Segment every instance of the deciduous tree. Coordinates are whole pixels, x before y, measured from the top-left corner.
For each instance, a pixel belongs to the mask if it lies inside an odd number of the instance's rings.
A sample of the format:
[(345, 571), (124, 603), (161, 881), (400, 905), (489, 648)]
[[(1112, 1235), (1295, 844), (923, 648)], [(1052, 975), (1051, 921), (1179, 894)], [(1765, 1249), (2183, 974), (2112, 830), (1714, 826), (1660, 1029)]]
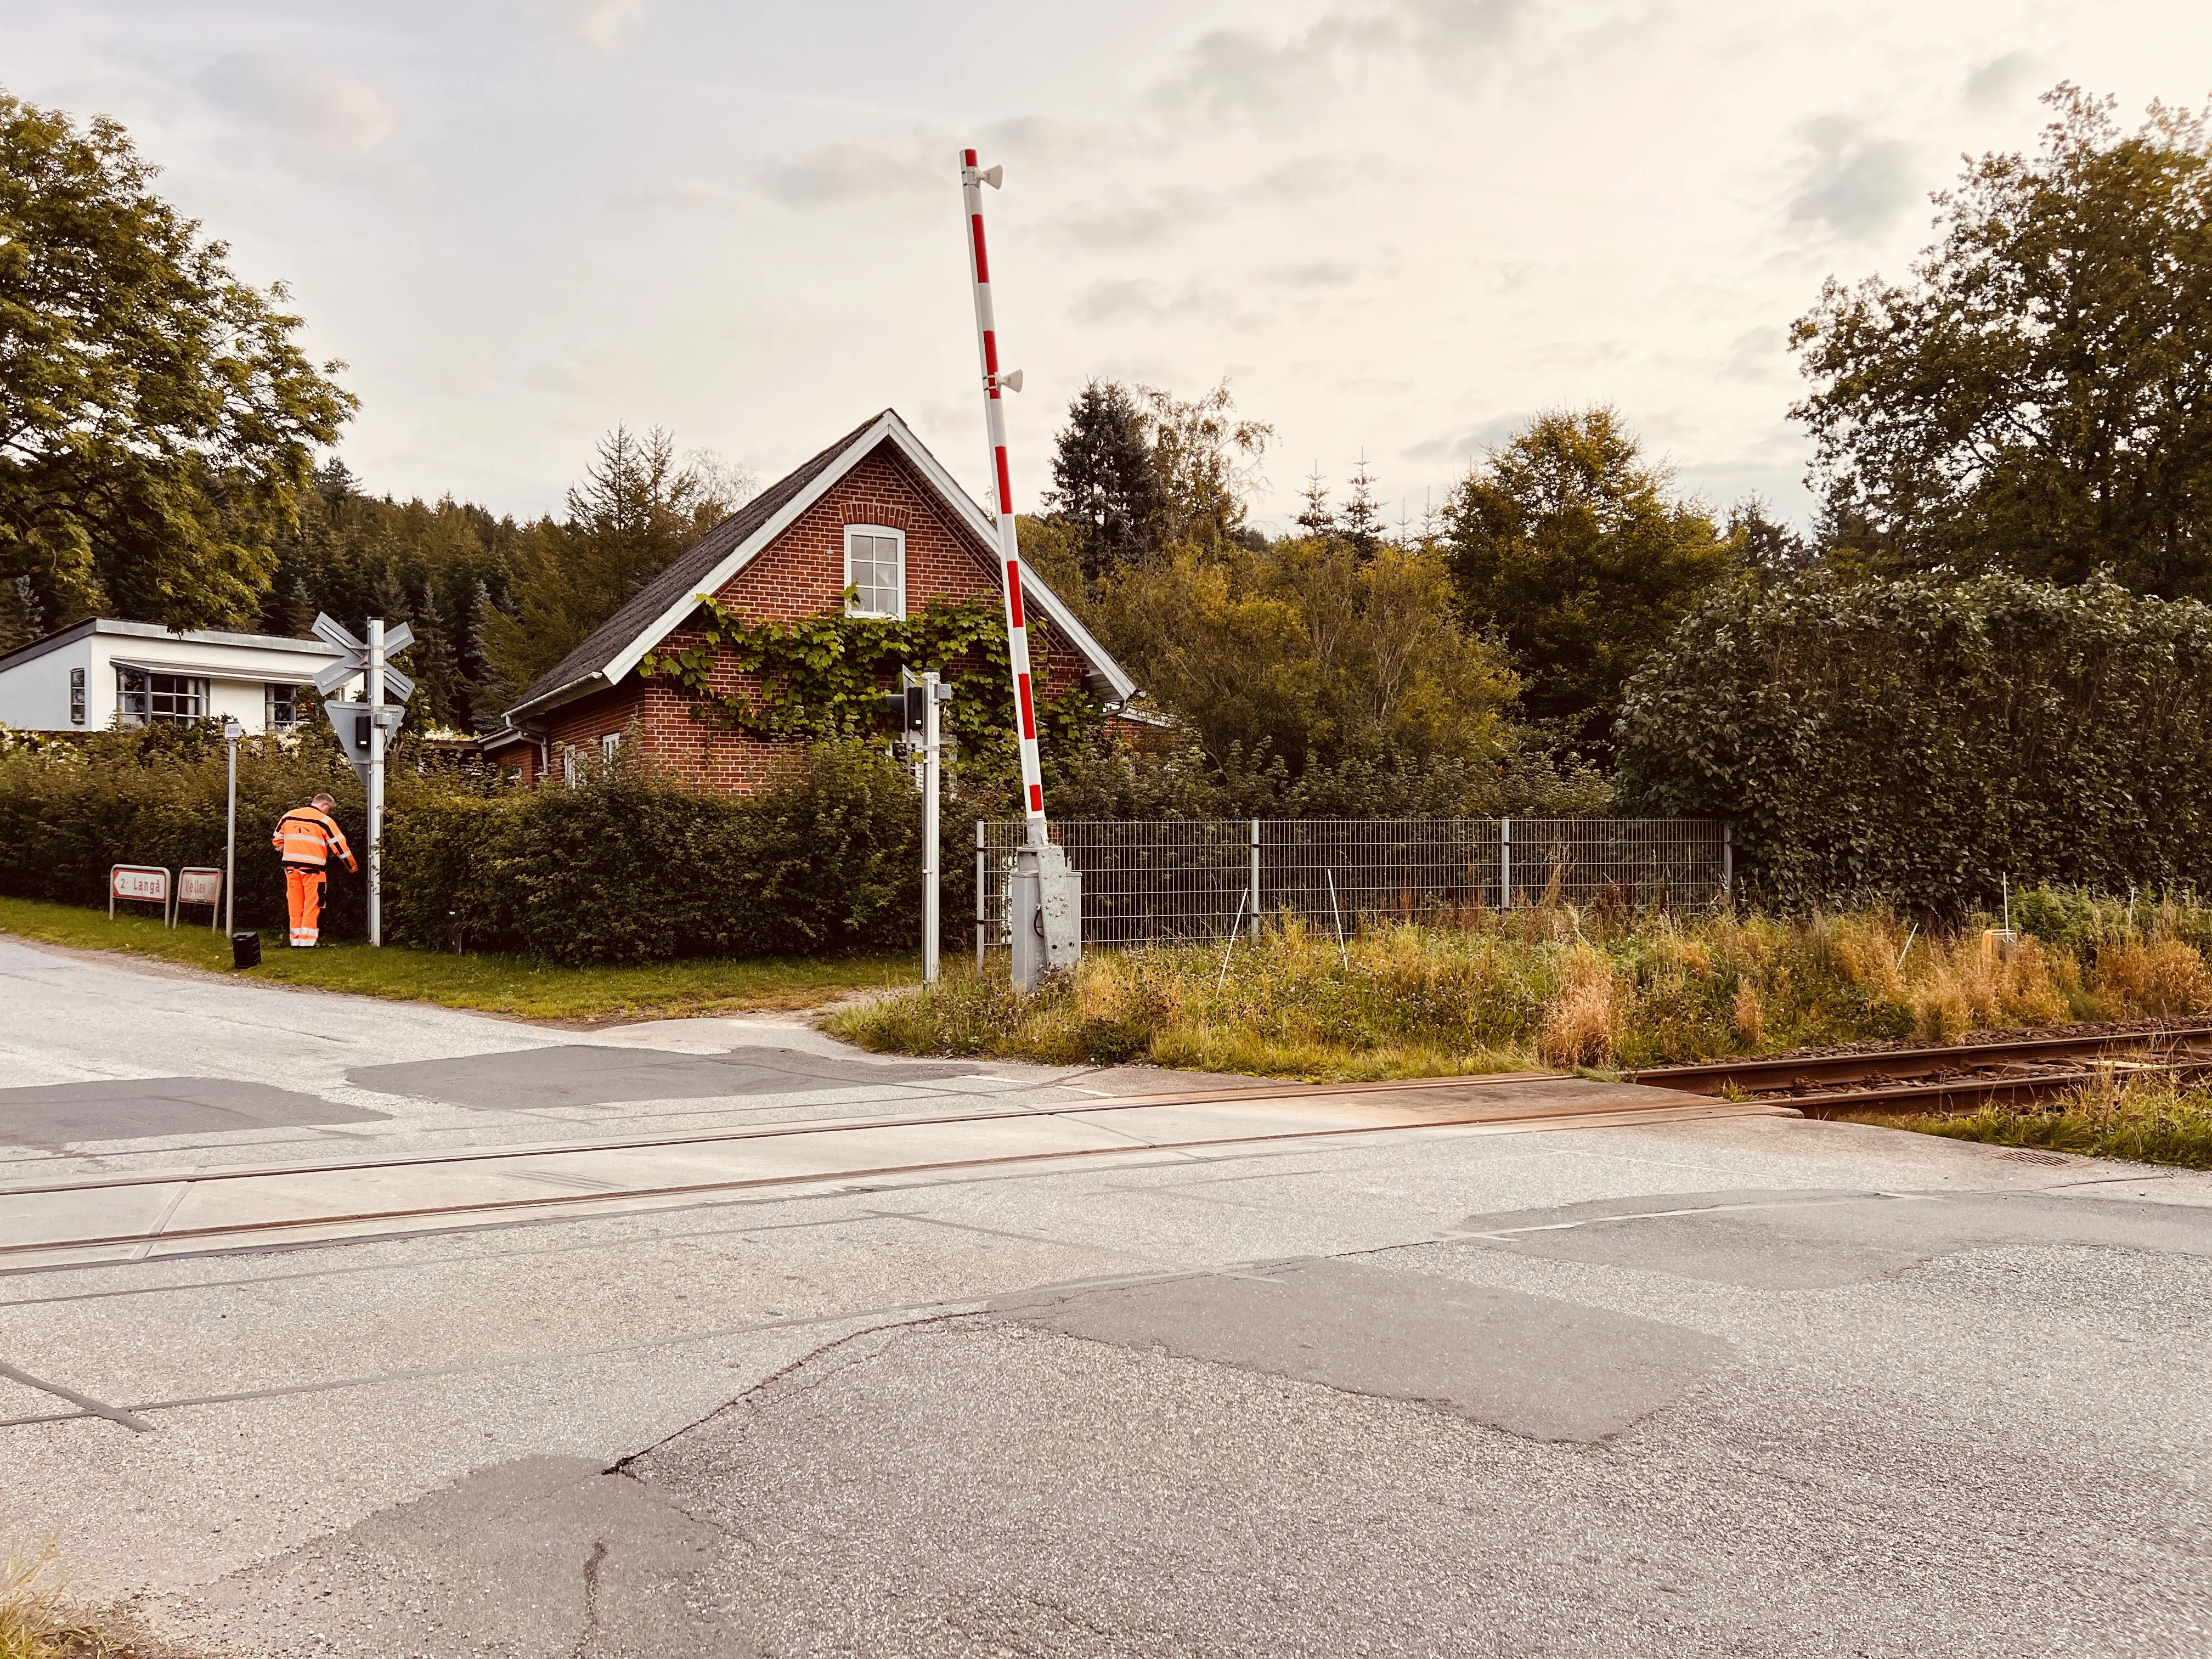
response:
[(293, 337), (302, 325), (280, 283), (259, 291), (231, 272), (227, 249), (153, 192), (154, 173), (118, 124), (100, 117), (81, 129), (67, 116), (0, 94), (0, 577), (29, 576), (58, 623), (97, 611), (179, 626), (250, 623), (259, 614), (276, 562), (272, 547), (307, 482), (313, 446), (332, 442), (356, 401), (332, 380), (343, 364), (313, 365)]
[(2000, 569), (2068, 584), (2103, 568), (2136, 592), (2212, 598), (2212, 147), (2203, 118), (2154, 106), (2140, 131), (2123, 137), (2112, 121), (2112, 104), (2063, 84), (2045, 99), (2056, 112), (2038, 155), (1986, 155), (1938, 202), (1942, 234), (1904, 283), (1827, 284), (1818, 306), (1796, 325), (1795, 345), (1814, 387), (1795, 410), (1816, 440), (1814, 480), (1826, 495), (1835, 563), (1879, 571)]
[(1472, 624), (1504, 640), (1524, 678), (1523, 704), (1533, 714), (1561, 724), (1587, 753), (1609, 753), (1609, 734), (1625, 682), (1711, 585), (1738, 568), (1737, 557), (1700, 504), (1672, 498), (1669, 471), (1646, 459), (1615, 410), (1601, 407), (1543, 414), (1471, 471), (1446, 504), (1443, 537), (1465, 614)]

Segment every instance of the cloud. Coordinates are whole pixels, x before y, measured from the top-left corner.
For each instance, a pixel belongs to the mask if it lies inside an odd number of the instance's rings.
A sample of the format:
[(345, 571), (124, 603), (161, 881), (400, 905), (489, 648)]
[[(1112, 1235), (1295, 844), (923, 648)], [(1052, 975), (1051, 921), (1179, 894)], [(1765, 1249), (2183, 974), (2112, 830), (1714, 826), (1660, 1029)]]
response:
[(1502, 446), (1534, 418), (1533, 412), (1526, 412), (1501, 416), (1454, 433), (1445, 434), (1413, 444), (1402, 452), (1405, 459), (1418, 465), (1441, 463), (1462, 470), (1492, 448)]
[(556, 28), (606, 54), (618, 53), (632, 44), (646, 21), (647, 0), (550, 0), (545, 15)]
[(1277, 41), (1250, 29), (1221, 28), (1205, 33), (1188, 48), (1182, 68), (1153, 88), (1150, 101), (1170, 114), (1201, 108), (1217, 117), (1262, 116), (1299, 106), (1333, 89), (1340, 76), (1376, 60), (1410, 57), (1434, 76), (1458, 75), (1510, 42), (1529, 9), (1529, 0), (1389, 0), (1376, 8), (1328, 10), (1302, 32)]
[(1995, 110), (2010, 102), (2036, 78), (2040, 59), (2027, 51), (2014, 51), (1982, 63), (1969, 74), (1964, 85), (1964, 99), (1968, 107), (1981, 111)]
[(677, 209), (721, 211), (744, 201), (744, 194), (731, 184), (693, 177), (653, 184), (615, 198), (615, 206), (627, 210)]
[(1278, 268), (1267, 273), (1269, 280), (1288, 287), (1309, 289), (1341, 286), (1352, 281), (1358, 273), (1358, 268), (1347, 261), (1320, 261)]
[(1216, 315), (1219, 321), (1235, 326), (1246, 325), (1246, 319), (1232, 315), (1230, 309), (1193, 283), (1174, 291), (1164, 283), (1149, 280), (1114, 278), (1097, 281), (1079, 295), (1070, 309), (1070, 316), (1079, 323), (1098, 325), (1139, 319), (1159, 320), (1204, 313)]
[(198, 78), (202, 90), (222, 110), (319, 149), (343, 155), (365, 155), (381, 148), (398, 129), (400, 113), (392, 100), (375, 87), (333, 65), (311, 59), (259, 52), (230, 54), (217, 60)]
[(1178, 185), (1155, 191), (1148, 199), (1121, 206), (1064, 216), (1049, 225), (1050, 232), (1073, 245), (1091, 250), (1111, 251), (1162, 244), (1190, 229), (1216, 222), (1227, 210), (1245, 205), (1300, 204), (1326, 191), (1343, 176), (1346, 168), (1326, 156), (1305, 156), (1283, 163), (1249, 180), (1221, 191)]
[(1827, 231), (1850, 240), (1862, 239), (1886, 227), (1915, 195), (1909, 147), (1900, 141), (1875, 137), (1863, 123), (1845, 117), (1826, 117), (1808, 123), (1800, 130), (1811, 152), (1804, 165), (1801, 179), (1789, 203), (1787, 215), (1790, 223)]
[(942, 193), (957, 180), (949, 164), (933, 169), (915, 160), (858, 144), (838, 143), (768, 163), (762, 174), (762, 187), (776, 202), (797, 211), (873, 198), (911, 196), (932, 190)]
[(1206, 222), (1220, 198), (1218, 195), (1183, 186), (1158, 191), (1148, 202), (1060, 218), (1052, 224), (1052, 232), (1069, 242), (1092, 250), (1113, 250), (1157, 245), (1196, 224)]

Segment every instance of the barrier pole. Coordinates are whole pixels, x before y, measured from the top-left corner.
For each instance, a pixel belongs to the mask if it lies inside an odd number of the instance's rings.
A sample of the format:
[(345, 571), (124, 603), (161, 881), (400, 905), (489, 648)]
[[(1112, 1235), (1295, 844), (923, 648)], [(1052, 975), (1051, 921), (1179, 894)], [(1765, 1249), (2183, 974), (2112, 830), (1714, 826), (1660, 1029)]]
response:
[[(960, 162), (992, 476), (994, 482), (1002, 570), (1002, 591), (1014, 692), (1027, 846), (1042, 847), (1048, 839), (1016, 522), (1012, 501), (1002, 395), (1005, 387), (1019, 382), (1002, 380), (980, 193), (985, 177), (975, 149), (963, 149)], [(993, 168), (991, 182), (995, 185), (998, 169)]]

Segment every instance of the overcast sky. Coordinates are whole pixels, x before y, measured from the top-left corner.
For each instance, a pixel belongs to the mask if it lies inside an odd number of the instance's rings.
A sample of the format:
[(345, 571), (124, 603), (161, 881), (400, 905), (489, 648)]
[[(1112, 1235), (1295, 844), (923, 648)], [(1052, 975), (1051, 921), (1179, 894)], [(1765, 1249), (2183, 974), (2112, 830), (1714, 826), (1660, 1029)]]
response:
[(0, 0), (0, 85), (37, 103), (122, 119), (177, 203), (229, 242), (241, 276), (289, 283), (316, 355), (342, 357), (363, 406), (342, 453), (374, 489), (454, 495), (521, 514), (554, 508), (611, 424), (659, 425), (770, 478), (888, 404), (981, 496), (987, 479), (954, 149), (968, 142), (1007, 172), (987, 204), (1004, 352), (1028, 381), (1012, 407), (1017, 507), (1033, 507), (1067, 398), (1094, 374), (1197, 392), (1226, 375), (1243, 410), (1275, 426), (1262, 518), (1280, 524), (1311, 466), (1340, 481), (1364, 455), (1392, 511), (1443, 494), (1476, 454), (1541, 408), (1608, 401), (1717, 507), (1753, 489), (1803, 518), (1803, 441), (1785, 414), (1799, 382), (1784, 337), (1827, 276), (1902, 275), (1963, 152), (2033, 146), (2045, 115), (2036, 95), (2064, 78), (2118, 98), (2130, 126), (2150, 98), (2197, 106), (2212, 91), (2212, 5), (2146, 0), (1861, 0), (1825, 7), (1732, 0), (1669, 5), (1492, 0), (1121, 0), (1120, 4), (757, 3), (755, 0)]

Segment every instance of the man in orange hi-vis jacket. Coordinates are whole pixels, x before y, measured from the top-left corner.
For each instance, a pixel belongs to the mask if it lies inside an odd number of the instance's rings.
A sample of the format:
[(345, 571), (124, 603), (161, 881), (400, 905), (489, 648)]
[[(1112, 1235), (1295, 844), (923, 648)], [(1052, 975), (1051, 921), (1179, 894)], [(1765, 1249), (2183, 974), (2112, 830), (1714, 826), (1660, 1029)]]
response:
[(292, 947), (312, 948), (318, 944), (319, 917), (325, 890), (328, 861), (333, 855), (343, 858), (349, 869), (357, 872), (359, 866), (341, 830), (330, 815), (336, 801), (328, 794), (318, 794), (310, 805), (289, 811), (277, 823), (271, 841), (285, 869)]

